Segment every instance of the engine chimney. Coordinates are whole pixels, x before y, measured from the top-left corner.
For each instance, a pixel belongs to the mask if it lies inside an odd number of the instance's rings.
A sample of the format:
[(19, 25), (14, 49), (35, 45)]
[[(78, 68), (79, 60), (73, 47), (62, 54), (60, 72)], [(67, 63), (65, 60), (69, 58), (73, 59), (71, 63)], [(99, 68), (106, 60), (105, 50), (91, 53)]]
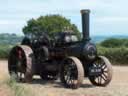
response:
[(89, 33), (89, 16), (90, 10), (86, 9), (85, 10), (81, 10), (82, 22), (82, 28), (83, 40), (89, 41), (90, 40)]

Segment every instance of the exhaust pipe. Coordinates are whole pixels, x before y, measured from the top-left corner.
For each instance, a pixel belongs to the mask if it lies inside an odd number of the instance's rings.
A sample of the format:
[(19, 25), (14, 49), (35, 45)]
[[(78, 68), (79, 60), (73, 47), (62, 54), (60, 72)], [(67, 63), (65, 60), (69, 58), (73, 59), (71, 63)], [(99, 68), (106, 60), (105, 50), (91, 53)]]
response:
[(82, 22), (82, 28), (83, 40), (86, 41), (84, 40), (89, 41), (90, 40), (89, 31), (89, 18), (90, 10), (86, 9), (85, 10), (81, 10)]

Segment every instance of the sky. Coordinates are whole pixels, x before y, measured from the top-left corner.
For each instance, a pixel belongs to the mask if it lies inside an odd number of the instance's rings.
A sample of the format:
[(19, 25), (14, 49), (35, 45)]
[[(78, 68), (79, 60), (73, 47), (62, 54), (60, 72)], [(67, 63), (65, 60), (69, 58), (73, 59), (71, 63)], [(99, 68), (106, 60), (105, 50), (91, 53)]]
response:
[(72, 23), (76, 24), (80, 31), (82, 30), (81, 25), (81, 17), (80, 10), (83, 9), (89, 9), (91, 10), (90, 17), (90, 34), (95, 36), (100, 35), (104, 36), (121, 35), (128, 35), (128, 0), (0, 0), (0, 33), (14, 33), (19, 35), (23, 35), (22, 28), (26, 25), (28, 20), (32, 18), (36, 18), (35, 19), (42, 15), (53, 14), (58, 14), (62, 15), (71, 20)]

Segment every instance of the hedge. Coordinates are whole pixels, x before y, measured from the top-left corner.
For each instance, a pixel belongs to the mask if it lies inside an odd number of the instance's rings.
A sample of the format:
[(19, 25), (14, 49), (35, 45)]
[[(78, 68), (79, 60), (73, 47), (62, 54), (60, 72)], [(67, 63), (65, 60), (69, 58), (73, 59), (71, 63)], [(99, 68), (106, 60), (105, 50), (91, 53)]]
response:
[(115, 38), (112, 38), (105, 40), (100, 43), (101, 46), (109, 48), (115, 48), (123, 46), (124, 47), (128, 47), (128, 39), (121, 39)]
[(11, 45), (0, 45), (0, 59), (7, 59), (10, 51), (12, 47)]
[(106, 56), (109, 60), (110, 60), (112, 64), (119, 65), (128, 65), (128, 48), (126, 47), (112, 48), (108, 48), (100, 46), (97, 46), (99, 56), (100, 55)]
[[(107, 57), (112, 63), (113, 64), (120, 65), (118, 64), (125, 65), (127, 64), (128, 66), (128, 48), (124, 47), (114, 48), (108, 48), (98, 45), (97, 44), (98, 55), (102, 55)], [(7, 59), (10, 51), (13, 46), (9, 45), (0, 45), (0, 59)]]

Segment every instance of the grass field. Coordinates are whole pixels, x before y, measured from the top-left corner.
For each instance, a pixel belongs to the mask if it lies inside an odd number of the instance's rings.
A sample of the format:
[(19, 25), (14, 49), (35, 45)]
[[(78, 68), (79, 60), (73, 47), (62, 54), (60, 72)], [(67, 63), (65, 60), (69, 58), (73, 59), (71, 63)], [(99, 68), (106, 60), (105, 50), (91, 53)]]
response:
[[(55, 81), (47, 81), (49, 82), (39, 79), (41, 78), (37, 77), (33, 80), (31, 84), (22, 83), (18, 83), (17, 86), (23, 88), (25, 88), (25, 91), (23, 91), (25, 95), (23, 96), (128, 96), (128, 66), (113, 66), (113, 78), (111, 83), (106, 87), (98, 87), (94, 86), (90, 83), (88, 79), (85, 79), (84, 82), (79, 89), (75, 90), (69, 89), (64, 88), (61, 84), (59, 80)], [(6, 81), (9, 77), (7, 69), (7, 61), (3, 60), (1, 61), (0, 62), (0, 96), (15, 96), (14, 93), (14, 91), (18, 90), (16, 88), (15, 90), (9, 87), (4, 81)], [(15, 95), (18, 96), (22, 96), (20, 95)]]

